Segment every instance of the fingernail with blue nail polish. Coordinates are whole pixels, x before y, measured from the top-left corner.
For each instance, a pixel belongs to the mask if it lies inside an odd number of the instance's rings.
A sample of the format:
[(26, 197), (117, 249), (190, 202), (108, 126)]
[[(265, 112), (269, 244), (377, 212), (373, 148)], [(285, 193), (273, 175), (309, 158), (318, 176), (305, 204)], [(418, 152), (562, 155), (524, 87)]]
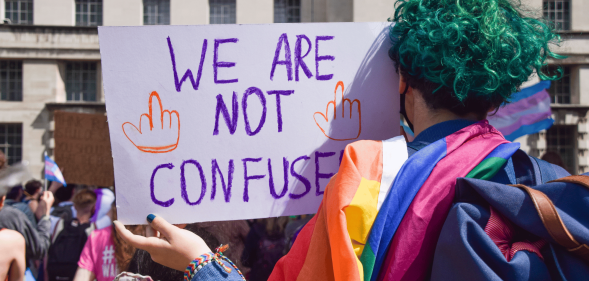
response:
[(149, 214), (147, 217), (147, 221), (150, 223), (154, 220), (156, 216), (152, 214)]

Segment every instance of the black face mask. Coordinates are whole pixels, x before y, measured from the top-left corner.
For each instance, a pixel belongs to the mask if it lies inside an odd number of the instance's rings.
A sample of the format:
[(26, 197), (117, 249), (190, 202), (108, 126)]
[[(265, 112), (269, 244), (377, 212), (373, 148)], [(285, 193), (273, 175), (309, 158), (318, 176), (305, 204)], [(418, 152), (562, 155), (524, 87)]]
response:
[(407, 84), (404, 91), (401, 95), (400, 100), (400, 114), (402, 114), (407, 123), (409, 127), (412, 131), (413, 133), (414, 129), (413, 124), (412, 124), (407, 116), (407, 114), (405, 108), (405, 97), (408, 90), (408, 86)]

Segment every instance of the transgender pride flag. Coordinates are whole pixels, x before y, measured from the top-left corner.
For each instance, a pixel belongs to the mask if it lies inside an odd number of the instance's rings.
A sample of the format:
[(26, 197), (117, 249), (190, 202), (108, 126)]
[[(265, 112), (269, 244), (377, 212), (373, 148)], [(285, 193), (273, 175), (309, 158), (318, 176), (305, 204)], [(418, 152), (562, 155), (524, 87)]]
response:
[(550, 88), (550, 81), (542, 81), (534, 85), (523, 89), (520, 92), (513, 94), (511, 103), (499, 109), (495, 115), (488, 117), (489, 123), (501, 132), (507, 140), (512, 141), (522, 136), (535, 133), (550, 128), (554, 122), (551, 116), (550, 97), (546, 89)]
[(67, 186), (64, 178), (59, 168), (55, 162), (49, 157), (45, 154), (45, 177), (47, 180), (59, 182), (65, 186)]

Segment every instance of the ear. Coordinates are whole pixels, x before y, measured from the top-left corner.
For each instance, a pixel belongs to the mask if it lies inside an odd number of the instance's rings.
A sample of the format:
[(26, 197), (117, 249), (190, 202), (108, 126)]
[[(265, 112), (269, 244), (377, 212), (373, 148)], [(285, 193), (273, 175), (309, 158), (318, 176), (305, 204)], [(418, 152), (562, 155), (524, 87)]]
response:
[(399, 94), (403, 94), (404, 93), (408, 95), (412, 95), (413, 89), (412, 87), (408, 86), (404, 77), (399, 72)]
[(0, 197), (0, 208), (1, 210), (4, 205), (5, 200), (6, 196), (5, 194), (4, 196)]
[(399, 94), (403, 94), (403, 93), (405, 90), (406, 85), (407, 87), (405, 79), (402, 75), (402, 74), (399, 73)]

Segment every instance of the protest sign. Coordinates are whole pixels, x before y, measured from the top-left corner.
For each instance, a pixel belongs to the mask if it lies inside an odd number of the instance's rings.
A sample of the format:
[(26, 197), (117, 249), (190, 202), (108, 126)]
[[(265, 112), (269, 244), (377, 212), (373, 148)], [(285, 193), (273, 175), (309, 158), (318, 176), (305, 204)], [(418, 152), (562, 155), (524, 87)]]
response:
[(99, 34), (105, 94), (115, 171), (118, 219), (126, 224), (144, 224), (149, 213), (160, 215), (174, 223), (246, 219), (316, 213), (329, 177), (337, 172), (345, 146), (352, 142), (365, 139), (382, 140), (399, 135), (398, 77), (387, 53), (391, 44), (388, 34), (390, 23), (316, 23), (304, 24), (114, 27), (99, 27)]
[(107, 120), (105, 114), (90, 114), (55, 111), (54, 116), (55, 128), (54, 132), (55, 146), (54, 155), (55, 161), (62, 170), (67, 183), (81, 184), (103, 186), (108, 187), (114, 185), (113, 165)]

